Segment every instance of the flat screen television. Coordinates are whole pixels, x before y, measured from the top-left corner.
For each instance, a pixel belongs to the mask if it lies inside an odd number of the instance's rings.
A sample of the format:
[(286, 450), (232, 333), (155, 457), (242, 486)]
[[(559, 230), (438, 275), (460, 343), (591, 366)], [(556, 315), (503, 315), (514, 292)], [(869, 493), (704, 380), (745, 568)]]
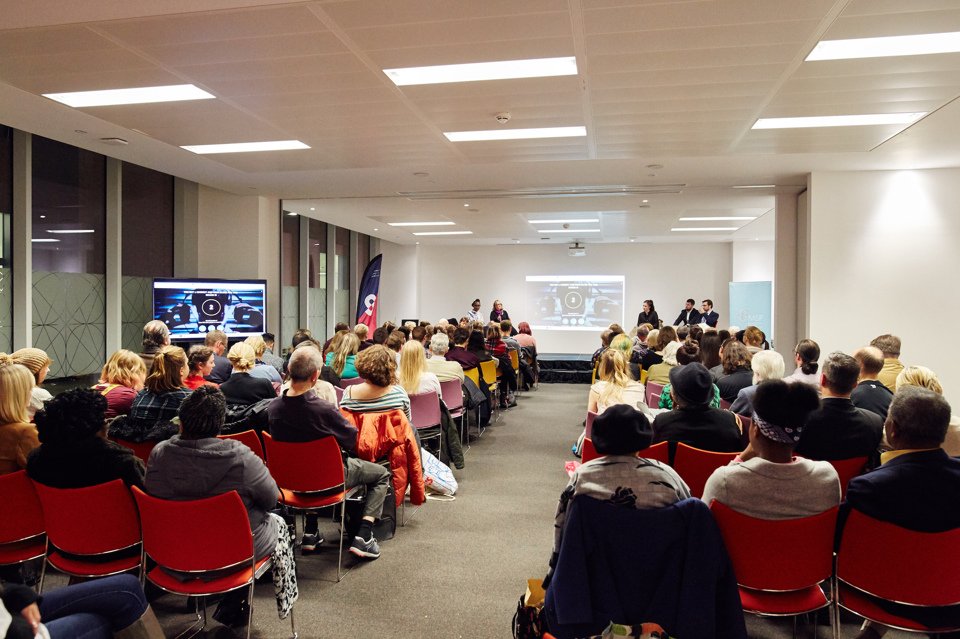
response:
[(221, 329), (229, 337), (243, 337), (262, 334), (266, 329), (266, 280), (180, 279), (157, 278), (153, 283), (153, 300), (154, 318), (163, 321), (170, 330), (172, 340), (202, 340), (208, 332)]

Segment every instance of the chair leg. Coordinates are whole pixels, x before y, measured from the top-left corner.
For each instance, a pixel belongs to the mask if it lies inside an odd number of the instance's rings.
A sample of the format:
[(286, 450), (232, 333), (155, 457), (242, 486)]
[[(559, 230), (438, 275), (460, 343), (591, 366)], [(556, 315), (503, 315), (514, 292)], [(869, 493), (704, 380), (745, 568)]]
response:
[(339, 583), (342, 578), (342, 562), (345, 527), (346, 522), (345, 519), (345, 505), (346, 501), (345, 496), (341, 502), (341, 519), (339, 535), (338, 564), (337, 582)]
[(248, 615), (246, 635), (246, 639), (250, 639), (252, 624), (252, 617), (254, 594), (254, 590), (256, 578), (256, 571), (255, 567), (256, 563), (255, 558), (253, 562), (253, 567), (251, 575), (251, 581), (248, 590)]
[(298, 639), (298, 634), (296, 630), (295, 622), (294, 617), (294, 611), (291, 607), (290, 615), (291, 629), (291, 639)]

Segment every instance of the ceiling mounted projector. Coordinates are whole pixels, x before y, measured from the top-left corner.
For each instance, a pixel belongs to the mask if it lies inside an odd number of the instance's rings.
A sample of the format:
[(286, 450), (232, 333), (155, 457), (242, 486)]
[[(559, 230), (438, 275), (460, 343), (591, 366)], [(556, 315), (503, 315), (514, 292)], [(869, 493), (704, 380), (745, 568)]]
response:
[(571, 257), (582, 257), (586, 255), (586, 247), (580, 243), (576, 242), (568, 247), (568, 255)]

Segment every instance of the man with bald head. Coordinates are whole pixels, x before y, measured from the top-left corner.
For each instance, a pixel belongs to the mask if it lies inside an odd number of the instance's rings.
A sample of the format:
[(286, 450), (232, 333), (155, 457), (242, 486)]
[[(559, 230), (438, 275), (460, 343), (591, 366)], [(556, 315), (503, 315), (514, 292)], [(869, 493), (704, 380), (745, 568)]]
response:
[(876, 413), (885, 419), (894, 394), (883, 383), (879, 381), (878, 376), (884, 365), (884, 354), (879, 348), (872, 346), (867, 346), (856, 351), (853, 356), (860, 366), (860, 373), (857, 386), (852, 392), (850, 398), (854, 406)]

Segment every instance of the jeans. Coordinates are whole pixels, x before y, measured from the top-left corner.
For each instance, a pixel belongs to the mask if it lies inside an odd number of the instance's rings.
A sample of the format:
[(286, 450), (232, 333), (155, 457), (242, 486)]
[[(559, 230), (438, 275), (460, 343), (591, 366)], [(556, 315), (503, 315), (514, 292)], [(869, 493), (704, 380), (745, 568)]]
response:
[(47, 627), (52, 639), (111, 639), (113, 633), (129, 626), (138, 620), (147, 609), (146, 598), (137, 578), (128, 573), (84, 582), (44, 593), (39, 604), (42, 623)]
[[(363, 511), (363, 517), (380, 518), (384, 501), (388, 491), (391, 478), (390, 471), (378, 464), (351, 457), (347, 457), (345, 465), (345, 489), (349, 490), (356, 486), (362, 485), (366, 486), (366, 494)], [(318, 530), (318, 515), (314, 513), (309, 513), (305, 516), (304, 533), (309, 534), (316, 534)]]

